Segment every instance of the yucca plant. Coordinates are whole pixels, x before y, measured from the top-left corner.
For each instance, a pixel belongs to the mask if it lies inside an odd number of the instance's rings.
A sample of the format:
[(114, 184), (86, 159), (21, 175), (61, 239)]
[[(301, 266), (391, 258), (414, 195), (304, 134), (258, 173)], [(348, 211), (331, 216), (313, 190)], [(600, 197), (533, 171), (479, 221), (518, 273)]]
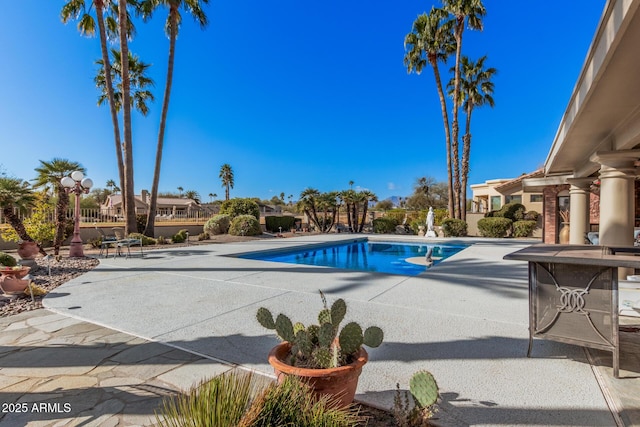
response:
[(364, 420), (353, 406), (343, 409), (336, 409), (331, 399), (327, 395), (319, 399), (312, 393), (310, 387), (295, 377), (288, 377), (280, 384), (276, 384), (266, 378), (257, 376), (251, 373), (238, 371), (233, 371), (201, 383), (185, 394), (165, 399), (156, 419), (159, 426), (168, 427), (309, 427), (355, 427)]

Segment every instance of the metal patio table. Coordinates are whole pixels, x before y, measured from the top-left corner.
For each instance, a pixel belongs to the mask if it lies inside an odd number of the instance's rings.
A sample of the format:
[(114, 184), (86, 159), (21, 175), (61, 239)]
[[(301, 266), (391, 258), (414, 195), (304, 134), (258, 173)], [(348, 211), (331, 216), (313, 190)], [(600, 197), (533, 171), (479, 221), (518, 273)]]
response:
[(505, 260), (515, 260), (528, 261), (529, 287), (529, 345), (526, 357), (530, 357), (534, 337), (609, 351), (613, 354), (613, 375), (619, 378), (619, 330), (618, 307), (618, 268), (640, 268), (640, 252), (636, 247), (611, 247), (587, 245), (567, 245), (537, 244), (504, 256)]

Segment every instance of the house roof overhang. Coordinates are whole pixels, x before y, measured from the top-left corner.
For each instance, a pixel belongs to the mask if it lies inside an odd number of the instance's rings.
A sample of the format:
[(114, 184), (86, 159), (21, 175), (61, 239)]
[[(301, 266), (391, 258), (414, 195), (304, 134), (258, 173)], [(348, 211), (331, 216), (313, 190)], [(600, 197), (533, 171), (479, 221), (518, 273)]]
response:
[[(601, 165), (594, 161), (593, 154), (599, 151), (614, 151), (631, 149), (640, 144), (640, 59), (639, 51), (640, 41), (640, 0), (609, 0), (606, 5), (583, 67), (545, 163), (545, 175), (571, 175), (575, 177), (586, 177), (597, 171)], [(532, 188), (534, 180), (528, 180), (527, 189)]]

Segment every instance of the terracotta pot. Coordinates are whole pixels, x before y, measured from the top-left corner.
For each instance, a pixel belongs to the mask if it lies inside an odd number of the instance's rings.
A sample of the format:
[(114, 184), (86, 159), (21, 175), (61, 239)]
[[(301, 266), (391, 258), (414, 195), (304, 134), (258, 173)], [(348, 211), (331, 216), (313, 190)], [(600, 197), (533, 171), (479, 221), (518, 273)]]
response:
[(355, 394), (359, 377), (363, 366), (368, 360), (368, 354), (364, 348), (361, 349), (356, 360), (349, 365), (336, 368), (322, 369), (312, 369), (296, 367), (289, 365), (284, 362), (289, 355), (291, 344), (285, 341), (273, 348), (269, 354), (268, 360), (274, 370), (279, 382), (283, 380), (285, 375), (294, 375), (300, 378), (311, 386), (316, 394), (321, 395), (331, 395), (336, 399), (338, 407), (346, 407), (353, 401)]
[(31, 268), (27, 266), (23, 266), (19, 269), (12, 269), (8, 271), (2, 271), (2, 273), (6, 276), (13, 277), (17, 279), (22, 279), (29, 273), (30, 269)]
[(5, 293), (10, 294), (19, 294), (24, 292), (28, 285), (30, 281), (15, 278), (11, 276), (4, 276), (0, 281), (1, 281), (0, 285)]
[(23, 259), (34, 259), (39, 252), (39, 250), (36, 242), (24, 241), (20, 243), (17, 251), (19, 256)]

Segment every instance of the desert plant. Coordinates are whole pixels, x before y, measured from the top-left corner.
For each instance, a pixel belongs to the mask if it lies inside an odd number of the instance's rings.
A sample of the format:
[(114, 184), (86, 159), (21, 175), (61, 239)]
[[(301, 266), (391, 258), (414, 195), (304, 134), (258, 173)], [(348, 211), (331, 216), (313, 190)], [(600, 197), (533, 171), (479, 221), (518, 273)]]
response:
[(362, 425), (363, 420), (352, 406), (341, 409), (336, 408), (335, 401), (327, 394), (319, 398), (313, 393), (311, 388), (297, 377), (287, 375), (280, 384), (270, 386), (259, 396), (254, 400), (248, 413), (239, 423), (237, 427), (259, 427), (282, 426), (311, 427), (346, 427)]
[(241, 215), (234, 218), (231, 223), (229, 230), (229, 235), (242, 236), (253, 236), (262, 234), (262, 230), (258, 220), (252, 215)]
[(389, 233), (393, 233), (397, 224), (394, 218), (381, 217), (383, 218), (377, 218), (373, 220), (373, 227), (374, 233), (383, 234)]
[(160, 245), (164, 245), (168, 243), (166, 238), (162, 236), (158, 236), (156, 239), (156, 244)]
[(6, 267), (13, 267), (17, 265), (17, 263), (16, 259), (12, 256), (4, 252), (0, 252), (0, 264)]
[(260, 216), (260, 209), (258, 204), (254, 200), (250, 199), (238, 198), (233, 198), (235, 199), (227, 200), (222, 203), (220, 210), (220, 214), (227, 214), (234, 218), (241, 215), (251, 215), (259, 220)]
[(225, 427), (261, 427), (274, 426), (319, 427), (345, 427), (358, 426), (362, 419), (354, 408), (336, 409), (328, 396), (317, 398), (306, 384), (294, 377), (286, 377), (280, 385), (253, 374), (235, 370), (201, 383), (184, 394), (164, 399), (161, 409), (156, 415), (157, 425), (165, 427), (208, 426)]
[(210, 237), (208, 233), (204, 232), (198, 235), (198, 241), (208, 240)]
[(513, 228), (513, 237), (530, 237), (537, 225), (537, 221), (525, 220), (520, 220), (522, 221), (517, 221), (512, 224)]
[(414, 373), (410, 381), (410, 392), (413, 399), (413, 406), (409, 403), (408, 393), (401, 394), (399, 384), (396, 385), (397, 390), (394, 399), (394, 408), (393, 412), (397, 425), (401, 427), (418, 427), (430, 425), (429, 421), (433, 416), (435, 410), (434, 406), (438, 398), (438, 387), (434, 377), (430, 372), (424, 370)]
[(520, 220), (524, 219), (524, 215), (525, 209), (524, 205), (516, 202), (506, 203), (499, 211), (494, 212), (494, 217), (500, 217), (507, 218), (514, 222)]
[(187, 237), (187, 229), (183, 229), (178, 231), (171, 239), (173, 243), (183, 243), (186, 241)]
[(137, 214), (136, 217), (136, 228), (138, 233), (143, 233), (145, 230), (147, 219), (147, 215), (143, 214)]
[(442, 227), (443, 233), (445, 237), (462, 237), (467, 235), (467, 223), (463, 220), (451, 218), (447, 218), (442, 221)]
[[(53, 207), (49, 202), (47, 192), (38, 192), (33, 194), (35, 197), (34, 206), (29, 217), (22, 221), (27, 232), (40, 246), (44, 246), (54, 240), (56, 230), (54, 225), (50, 219), (54, 213)], [(0, 234), (3, 240), (10, 242), (19, 242), (21, 239), (13, 228), (4, 228)]]
[(141, 233), (130, 233), (127, 238), (134, 239), (141, 239), (142, 243), (143, 246), (154, 245), (156, 244), (156, 240), (153, 238), (146, 236)]
[(383, 342), (383, 332), (379, 327), (371, 326), (363, 332), (361, 326), (355, 322), (350, 322), (340, 329), (340, 324), (345, 316), (347, 308), (344, 299), (337, 299), (329, 309), (324, 293), (320, 292), (323, 303), (323, 308), (318, 315), (318, 324), (313, 324), (306, 327), (300, 322), (293, 324), (289, 318), (283, 314), (279, 314), (275, 320), (269, 310), (263, 307), (258, 310), (256, 317), (260, 324), (265, 328), (276, 331), (278, 337), (283, 341), (287, 341), (292, 345), (287, 363), (292, 366), (316, 369), (334, 368), (352, 363), (356, 358), (363, 344), (372, 347), (377, 347)]
[(510, 219), (502, 217), (486, 217), (488, 218), (483, 218), (478, 221), (478, 228), (482, 236), (487, 237), (492, 237), (501, 238), (505, 237), (510, 230), (511, 230), (513, 221)]
[(204, 232), (205, 232), (211, 235), (225, 234), (228, 232), (231, 222), (232, 217), (227, 214), (218, 214), (209, 219), (205, 224), (203, 228)]

